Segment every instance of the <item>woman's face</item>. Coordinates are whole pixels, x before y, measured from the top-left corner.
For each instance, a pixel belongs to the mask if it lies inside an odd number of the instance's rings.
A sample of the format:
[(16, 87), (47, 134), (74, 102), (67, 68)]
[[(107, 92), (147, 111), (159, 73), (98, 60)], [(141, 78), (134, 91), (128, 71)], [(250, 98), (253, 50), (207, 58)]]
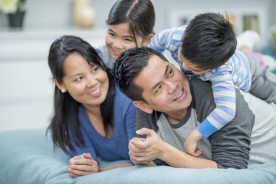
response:
[(64, 75), (62, 84), (56, 84), (60, 90), (62, 89), (69, 93), (72, 97), (74, 99), (78, 102), (82, 104), (86, 107), (100, 106), (105, 100), (107, 95), (109, 86), (109, 82), (107, 74), (103, 69), (96, 65), (89, 65), (85, 58), (77, 52), (73, 52), (65, 59), (64, 64)]
[(121, 23), (123, 24), (113, 25), (107, 25), (108, 29), (107, 31), (105, 40), (107, 48), (108, 48), (109, 52), (114, 59), (116, 59), (125, 51), (132, 48), (138, 47), (147, 46), (149, 43), (148, 39), (145, 39), (138, 35), (137, 34), (135, 35), (136, 39), (136, 41), (134, 37), (131, 33), (128, 23)]

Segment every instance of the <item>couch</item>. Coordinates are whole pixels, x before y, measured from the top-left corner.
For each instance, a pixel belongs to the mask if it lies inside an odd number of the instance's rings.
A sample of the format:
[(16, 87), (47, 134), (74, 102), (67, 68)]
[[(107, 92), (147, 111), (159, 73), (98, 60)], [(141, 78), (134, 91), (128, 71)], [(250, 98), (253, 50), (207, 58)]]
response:
[[(192, 184), (203, 183), (222, 184), (220, 183), (265, 184), (271, 184), (276, 183), (276, 162), (254, 165), (250, 165), (248, 169), (194, 169), (174, 168), (166, 166), (152, 167), (135, 166), (123, 168), (119, 168), (86, 176), (75, 178), (70, 177), (67, 171), (67, 165), (69, 158), (59, 149), (53, 149), (53, 145), (51, 139), (46, 133), (46, 128), (40, 128), (38, 129), (30, 129), (6, 131), (0, 132), (0, 183), (3, 184), (93, 184), (102, 183), (106, 184), (110, 183), (127, 184), (135, 183), (139, 184), (148, 183), (152, 184), (156, 183), (160, 184), (165, 183), (187, 183)], [(101, 160), (99, 165), (104, 166), (113, 164), (118, 162), (108, 162)]]

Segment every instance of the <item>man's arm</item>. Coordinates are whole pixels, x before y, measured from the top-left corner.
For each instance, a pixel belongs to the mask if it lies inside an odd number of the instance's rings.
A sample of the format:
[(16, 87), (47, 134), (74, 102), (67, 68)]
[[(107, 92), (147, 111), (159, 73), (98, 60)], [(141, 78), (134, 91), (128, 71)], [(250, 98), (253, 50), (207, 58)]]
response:
[(141, 135), (146, 135), (146, 139), (132, 139), (129, 144), (129, 154), (132, 161), (136, 164), (143, 164), (151, 162), (153, 160), (159, 159), (162, 160), (172, 167), (183, 168), (217, 168), (217, 164), (213, 161), (192, 156), (184, 152), (179, 150), (171, 145), (167, 143), (160, 138), (155, 131), (147, 128), (142, 128), (137, 131), (137, 134)]
[(136, 116), (136, 121), (137, 137), (142, 137), (145, 139), (132, 139), (129, 144), (129, 154), (131, 159), (133, 163), (138, 164), (144, 164), (153, 161), (157, 165), (169, 165), (173, 167), (186, 168), (204, 168), (208, 167), (217, 168), (217, 164), (213, 161), (192, 156), (182, 151), (181, 151), (162, 140), (157, 134), (158, 128), (156, 124), (157, 120), (159, 119), (160, 113), (155, 111), (152, 114), (148, 114), (138, 109)]
[[(250, 147), (250, 137), (254, 121), (254, 117), (240, 93), (236, 90), (237, 108), (237, 112), (235, 118), (227, 125), (212, 135), (209, 139), (212, 146), (212, 160), (201, 159), (187, 154), (175, 148), (162, 140), (158, 135), (154, 135), (153, 131), (147, 135), (145, 131), (138, 134), (146, 135), (146, 141), (140, 142), (134, 141), (130, 142), (130, 150), (132, 161), (137, 162), (146, 162), (157, 158), (164, 161), (171, 166), (175, 167), (200, 168), (206, 167), (233, 168), (246, 168), (248, 163)], [(198, 120), (200, 122), (210, 114), (214, 110), (215, 106), (212, 93), (211, 85), (209, 82), (205, 82), (198, 79), (191, 79), (190, 81), (192, 93), (194, 99), (193, 104), (197, 110), (198, 114)], [(137, 118), (137, 129), (144, 127), (155, 129), (156, 133), (158, 128), (154, 128), (155, 123), (158, 118), (155, 113), (151, 115), (139, 111)]]
[[(243, 168), (247, 168), (248, 161), (249, 157), (251, 132), (254, 124), (255, 119), (254, 115), (249, 108), (243, 97), (237, 89), (236, 92), (236, 115), (232, 121), (212, 135), (211, 135), (209, 139), (212, 147), (212, 159), (217, 163), (219, 168), (235, 168), (239, 169)], [(198, 113), (198, 122), (204, 120), (213, 110), (215, 108), (215, 104), (213, 98), (211, 86), (210, 82), (204, 82), (198, 79), (191, 78), (190, 82), (191, 90), (193, 95), (194, 105)]]

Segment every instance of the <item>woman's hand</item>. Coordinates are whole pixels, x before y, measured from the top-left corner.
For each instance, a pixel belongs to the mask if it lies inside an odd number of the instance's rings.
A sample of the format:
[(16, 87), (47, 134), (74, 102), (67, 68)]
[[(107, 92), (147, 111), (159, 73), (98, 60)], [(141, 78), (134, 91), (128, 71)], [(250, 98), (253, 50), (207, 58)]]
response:
[(77, 177), (86, 175), (99, 172), (99, 168), (98, 164), (92, 157), (89, 153), (82, 153), (84, 154), (80, 155), (74, 157), (69, 160), (68, 170), (69, 174), (73, 177)]

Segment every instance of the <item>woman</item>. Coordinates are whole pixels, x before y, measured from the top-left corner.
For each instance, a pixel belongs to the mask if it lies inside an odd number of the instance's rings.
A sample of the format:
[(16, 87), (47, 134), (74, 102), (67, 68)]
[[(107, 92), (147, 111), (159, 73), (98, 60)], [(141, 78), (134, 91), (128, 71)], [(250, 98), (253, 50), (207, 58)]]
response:
[(105, 39), (105, 45), (98, 48), (99, 54), (108, 68), (112, 68), (113, 63), (121, 54), (123, 52), (131, 48), (140, 47), (144, 47), (148, 46), (154, 34), (153, 28), (155, 23), (155, 12), (154, 7), (150, 0), (117, 0), (110, 10), (108, 17), (106, 21), (107, 27), (107, 31)]
[[(135, 136), (135, 110), (131, 100), (122, 94), (114, 85), (111, 79), (111, 72), (106, 67), (94, 48), (85, 41), (78, 37), (72, 36), (63, 36), (54, 41), (50, 48), (48, 59), (48, 64), (52, 74), (55, 85), (54, 98), (54, 114), (48, 128), (51, 132), (54, 145), (61, 148), (65, 152), (69, 154), (71, 158), (69, 162), (68, 170), (71, 176), (76, 177), (98, 172), (100, 171), (97, 161), (99, 157), (104, 160), (110, 161), (121, 160), (129, 160), (128, 149), (128, 141)], [(101, 169), (106, 170), (118, 167), (128, 166), (133, 165), (129, 162)]]

